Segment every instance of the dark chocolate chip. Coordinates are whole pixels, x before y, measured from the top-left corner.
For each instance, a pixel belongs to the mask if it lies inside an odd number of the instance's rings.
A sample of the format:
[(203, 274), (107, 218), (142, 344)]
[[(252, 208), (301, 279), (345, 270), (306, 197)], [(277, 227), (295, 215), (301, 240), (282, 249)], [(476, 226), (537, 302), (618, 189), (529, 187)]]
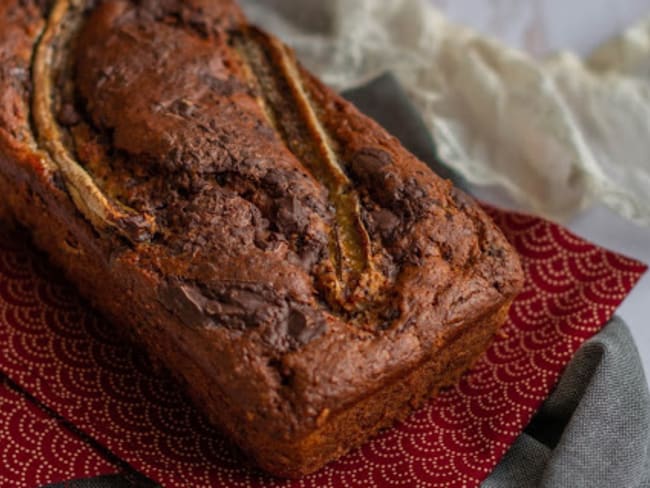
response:
[(245, 283), (223, 283), (202, 289), (197, 286), (185, 283), (175, 282), (161, 288), (158, 300), (169, 310), (179, 317), (184, 324), (195, 327), (220, 326), (235, 330), (243, 330), (253, 328), (260, 328), (265, 341), (278, 350), (285, 350), (289, 348), (303, 345), (326, 332), (326, 323), (309, 309), (302, 306), (291, 305), (273, 291), (259, 284)]
[(79, 115), (71, 103), (64, 103), (58, 112), (57, 116), (57, 120), (61, 125), (66, 126), (73, 126), (78, 124), (81, 120)]
[(365, 148), (358, 151), (354, 154), (349, 162), (349, 167), (352, 177), (363, 185), (369, 187), (370, 194), (379, 194), (386, 191), (385, 184), (385, 180), (388, 174), (385, 167), (389, 166), (392, 160), (390, 155), (386, 152), (380, 149), (372, 148)]
[(352, 170), (358, 177), (362, 177), (365, 175), (372, 175), (385, 166), (391, 164), (392, 159), (389, 153), (377, 148), (365, 148), (356, 152), (352, 158), (350, 165)]
[(254, 241), (255, 246), (264, 251), (269, 250), (274, 250), (277, 246), (277, 240), (276, 242), (275, 248), (271, 248), (271, 243), (268, 238), (272, 235), (267, 229), (256, 228), (254, 235), (253, 243)]
[(289, 313), (287, 320), (288, 324), (287, 329), (288, 336), (295, 341), (299, 345), (304, 345), (320, 336), (326, 331), (327, 327), (325, 321), (318, 317), (314, 314), (298, 308), (292, 308)]
[(308, 226), (308, 218), (299, 200), (294, 196), (287, 196), (276, 202), (276, 224), (284, 233), (300, 233)]
[(389, 239), (395, 231), (399, 225), (400, 221), (398, 217), (394, 213), (387, 209), (382, 208), (372, 213), (375, 227), (383, 239)]
[(286, 193), (286, 190), (289, 182), (286, 174), (282, 172), (272, 169), (270, 169), (264, 176), (261, 181), (262, 187), (269, 191), (269, 195), (276, 197), (280, 196)]
[(159, 300), (165, 307), (177, 316), (185, 325), (193, 327), (207, 325), (210, 321), (208, 317), (203, 313), (203, 308), (205, 300), (198, 290), (192, 287), (186, 285), (170, 283), (165, 286), (161, 287), (158, 294)]
[(243, 312), (254, 314), (259, 311), (262, 311), (271, 305), (267, 299), (257, 292), (244, 289), (233, 288), (224, 294), (226, 300), (237, 307)]
[(300, 310), (292, 309), (289, 314), (288, 321), (288, 332), (291, 336), (296, 337), (302, 333), (307, 326), (307, 321), (305, 315)]
[(323, 321), (315, 326), (310, 327), (303, 330), (296, 338), (296, 339), (300, 345), (304, 345), (319, 337), (325, 333), (326, 329), (326, 325)]

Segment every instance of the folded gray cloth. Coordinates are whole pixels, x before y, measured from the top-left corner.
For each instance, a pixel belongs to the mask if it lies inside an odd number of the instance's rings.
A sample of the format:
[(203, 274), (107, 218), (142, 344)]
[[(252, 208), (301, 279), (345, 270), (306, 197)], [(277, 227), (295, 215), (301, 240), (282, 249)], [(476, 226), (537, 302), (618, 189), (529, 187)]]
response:
[[(543, 405), (530, 424), (482, 486), (486, 488), (503, 487), (529, 487), (650, 488), (650, 396), (638, 352), (628, 329), (621, 320), (615, 318), (599, 333), (581, 347), (566, 369), (556, 389)], [(437, 159), (434, 146), (428, 131), (395, 80), (388, 74), (345, 94), (361, 109), (377, 120), (402, 141), (404, 145), (439, 174), (450, 178), (462, 188), (466, 184)], [(68, 486), (78, 488), (142, 486), (118, 477), (111, 477), (50, 486)]]
[(527, 429), (515, 442), (501, 462), (483, 484), (483, 488), (512, 487), (556, 487), (625, 488), (650, 487), (650, 396), (638, 352), (628, 329), (620, 319), (614, 318), (602, 331), (584, 344), (569, 364), (552, 395), (548, 398)]

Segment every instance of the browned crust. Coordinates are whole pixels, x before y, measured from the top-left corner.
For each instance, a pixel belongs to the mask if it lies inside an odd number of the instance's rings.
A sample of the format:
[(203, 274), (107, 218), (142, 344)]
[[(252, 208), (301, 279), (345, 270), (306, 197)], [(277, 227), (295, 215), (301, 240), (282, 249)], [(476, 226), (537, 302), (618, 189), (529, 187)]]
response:
[(463, 373), (470, 368), (487, 348), (495, 333), (506, 317), (510, 303), (506, 303), (500, 310), (473, 323), (466, 324), (455, 339), (450, 341), (436, 356), (424, 362), (402, 376), (394, 378), (377, 391), (370, 394), (336, 415), (321, 414), (322, 424), (306, 437), (298, 442), (286, 445), (280, 444), (270, 445), (262, 451), (255, 449), (249, 451), (259, 466), (270, 472), (281, 476), (295, 478), (314, 472), (328, 462), (362, 445), (371, 437), (391, 426), (398, 420), (403, 420), (411, 413), (421, 407), (441, 390), (456, 384)]
[[(99, 309), (128, 331), (177, 376), (207, 415), (264, 468), (281, 476), (297, 476), (314, 470), (410, 412), (436, 390), (451, 383), (483, 351), (521, 285), (522, 275), (517, 256), (487, 216), (469, 199), (457, 193), (401, 147), (396, 140), (302, 70), (302, 80), (322, 122), (360, 188), (366, 188), (367, 212), (404, 212), (403, 220), (411, 213), (424, 212), (423, 217), (390, 246), (406, 254), (394, 286), (400, 297), (399, 319), (385, 331), (377, 324), (346, 323), (339, 315), (324, 314), (328, 332), (299, 346), (292, 346), (280, 352), (268, 348), (255, 330), (244, 332), (211, 325), (207, 327), (190, 326), (161, 302), (161, 292), (170, 276), (182, 276), (190, 262), (171, 258), (168, 250), (150, 244), (126, 244), (117, 234), (100, 232), (82, 216), (55, 173), (47, 169), (29, 124), (29, 80), (17, 80), (15, 74), (29, 69), (32, 48), (44, 24), (37, 6), (10, 0), (0, 6), (0, 187), (14, 216), (33, 233), (36, 242)], [(271, 285), (299, 296), (309, 286), (308, 271), (275, 258), (243, 265), (241, 255), (234, 254), (219, 262), (221, 276), (246, 276), (271, 280)], [(438, 203), (424, 210), (418, 208), (418, 192)], [(322, 198), (311, 182), (305, 186), (315, 200)], [(389, 158), (392, 164), (376, 168), (377, 158)], [(464, 256), (474, 256), (471, 266), (459, 267)], [(383, 238), (378, 231), (371, 238), (377, 247)], [(283, 274), (295, 280), (282, 282)], [(378, 186), (376, 177), (387, 178)], [(440, 290), (441, 282), (452, 284)]]
[[(444, 348), (412, 370), (385, 382), (378, 390), (370, 392), (340, 412), (321, 412), (315, 429), (305, 437), (293, 442), (272, 441), (260, 442), (268, 433), (261, 431), (252, 439), (249, 432), (241, 432), (242, 425), (236, 422), (238, 406), (232, 406), (220, 392), (207, 388), (203, 379), (206, 375), (197, 364), (193, 366), (178, 345), (173, 329), (165, 330), (165, 325), (171, 321), (169, 316), (156, 317), (156, 312), (131, 289), (125, 288), (119, 276), (108, 281), (88, 240), (79, 240), (80, 235), (54, 210), (58, 207), (25, 182), (17, 185), (0, 173), (0, 192), (9, 197), (2, 203), (7, 206), (0, 213), (1, 219), (15, 218), (31, 230), (36, 245), (46, 251), (54, 263), (66, 271), (66, 275), (83, 290), (89, 290), (86, 295), (121, 328), (126, 337), (132, 337), (145, 346), (153, 360), (163, 365), (185, 364), (185, 371), (171, 370), (199, 406), (203, 405), (206, 414), (264, 469), (278, 476), (297, 477), (313, 472), (329, 461), (361, 445), (371, 436), (407, 416), (443, 388), (455, 384), (460, 376), (484, 352), (496, 331), (506, 318), (510, 302), (503, 304), (498, 310), (453, 330), (448, 328)], [(181, 338), (187, 345), (198, 349), (197, 337)], [(95, 296), (111, 296), (112, 300), (94, 301)], [(154, 336), (160, 339), (155, 342), (147, 339)], [(127, 311), (115, 316), (114, 310)], [(129, 315), (135, 319), (125, 321)]]

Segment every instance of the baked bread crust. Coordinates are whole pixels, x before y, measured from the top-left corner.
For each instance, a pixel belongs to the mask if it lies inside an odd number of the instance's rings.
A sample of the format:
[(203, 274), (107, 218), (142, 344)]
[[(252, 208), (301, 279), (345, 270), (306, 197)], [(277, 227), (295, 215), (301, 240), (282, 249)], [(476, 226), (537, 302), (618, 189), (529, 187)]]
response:
[(262, 467), (275, 475), (296, 477), (313, 471), (405, 416), (442, 387), (452, 384), (486, 347), (523, 282), (518, 256), (481, 208), (405, 150), (398, 141), (305, 71), (278, 40), (248, 25), (235, 3), (224, 0), (104, 1), (58, 0), (46, 5), (33, 1), (5, 0), (0, 6), (0, 185), (10, 211), (93, 304), (121, 326), (176, 375), (207, 416)]

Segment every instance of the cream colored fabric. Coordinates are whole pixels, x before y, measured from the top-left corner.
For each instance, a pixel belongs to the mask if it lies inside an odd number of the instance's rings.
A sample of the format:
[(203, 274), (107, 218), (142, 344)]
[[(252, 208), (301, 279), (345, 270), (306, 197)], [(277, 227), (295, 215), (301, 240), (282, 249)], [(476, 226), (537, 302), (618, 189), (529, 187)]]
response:
[(501, 184), (525, 208), (561, 221), (598, 199), (627, 217), (643, 225), (650, 225), (650, 18), (582, 60), (568, 52), (541, 61), (450, 22), (424, 0), (249, 0), (243, 2), (250, 18), (279, 35), (296, 49), (303, 62), (337, 90), (352, 87), (388, 69), (395, 74), (421, 112), (436, 141), (441, 158), (475, 184)]

